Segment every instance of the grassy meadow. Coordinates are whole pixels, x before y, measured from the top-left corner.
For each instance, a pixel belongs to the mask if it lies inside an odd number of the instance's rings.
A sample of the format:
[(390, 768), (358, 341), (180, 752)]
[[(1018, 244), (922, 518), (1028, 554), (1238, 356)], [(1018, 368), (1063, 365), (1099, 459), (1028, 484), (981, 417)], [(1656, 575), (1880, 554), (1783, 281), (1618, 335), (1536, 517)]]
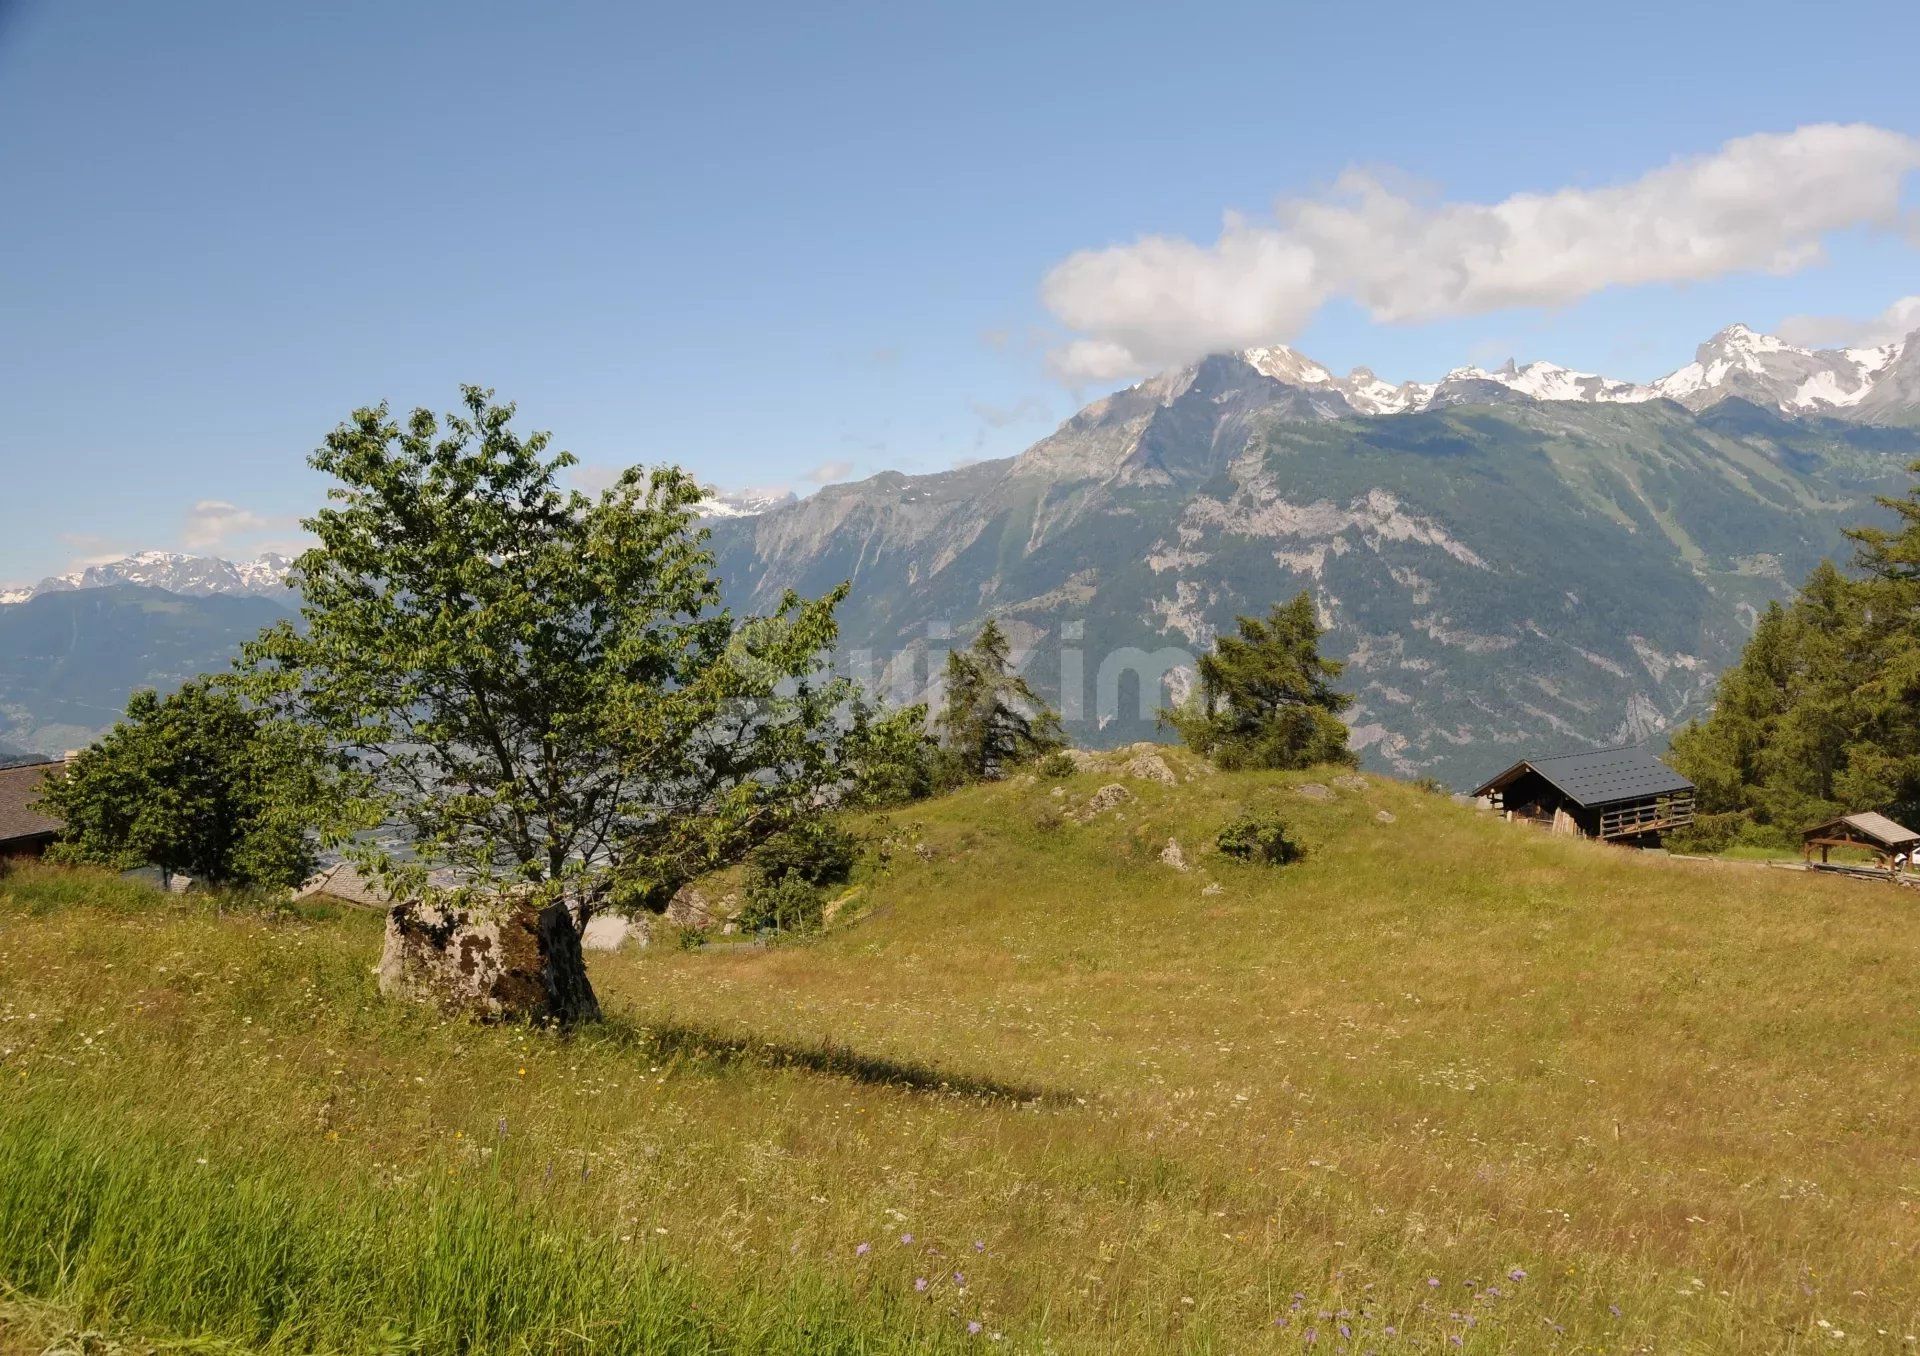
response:
[[(471, 1024), (384, 1003), (373, 989), (379, 918), (278, 913), (160, 896), (105, 876), (26, 866), (0, 879), (0, 1353), (123, 1339), (130, 1350), (451, 1351), (1639, 1352), (1914, 1351), (1920, 1331), (1920, 894), (1733, 863), (1682, 862), (1545, 836), (1380, 778), (1309, 797), (1331, 774), (1212, 774), (1170, 751), (1181, 785), (1126, 781), (1132, 800), (1082, 824), (1076, 814), (1113, 773), (1018, 779), (856, 822), (868, 854), (828, 933), (786, 946), (647, 949), (589, 958), (609, 1021), (573, 1036)], [(1220, 828), (1246, 808), (1278, 810), (1309, 853), (1284, 869), (1239, 864), (1209, 850)], [(1161, 861), (1171, 837), (1188, 869)]]

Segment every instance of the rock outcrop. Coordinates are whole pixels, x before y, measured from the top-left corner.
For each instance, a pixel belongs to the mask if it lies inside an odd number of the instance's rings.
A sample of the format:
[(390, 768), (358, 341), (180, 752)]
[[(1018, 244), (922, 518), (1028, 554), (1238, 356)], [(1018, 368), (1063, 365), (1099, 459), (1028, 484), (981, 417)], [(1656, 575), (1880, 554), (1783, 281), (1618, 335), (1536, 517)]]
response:
[(528, 1020), (565, 1026), (599, 1018), (599, 1007), (584, 967), (580, 937), (566, 906), (501, 903), (487, 907), (465, 909), (410, 900), (390, 909), (378, 975), (383, 994), (486, 1020)]

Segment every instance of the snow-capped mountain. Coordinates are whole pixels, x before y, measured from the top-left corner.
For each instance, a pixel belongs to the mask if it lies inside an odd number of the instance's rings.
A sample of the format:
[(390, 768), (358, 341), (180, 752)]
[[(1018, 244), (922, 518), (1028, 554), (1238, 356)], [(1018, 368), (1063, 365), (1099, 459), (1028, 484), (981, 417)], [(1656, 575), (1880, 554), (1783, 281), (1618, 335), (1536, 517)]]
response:
[(0, 593), (0, 604), (19, 603), (44, 593), (104, 587), (119, 584), (143, 585), (186, 595), (238, 594), (263, 597), (290, 603), (285, 581), (292, 562), (285, 556), (271, 553), (243, 562), (150, 549), (113, 561), (92, 564), (80, 570), (44, 579), (35, 587)]
[(708, 519), (751, 517), (795, 501), (798, 497), (790, 490), (748, 490), (732, 493), (711, 490), (696, 507), (697, 516)]
[(1697, 411), (1734, 396), (1792, 415), (1818, 414), (1873, 420), (1920, 407), (1920, 331), (1898, 343), (1872, 348), (1810, 350), (1736, 323), (1699, 346), (1693, 362), (1653, 382), (1640, 384), (1579, 371), (1544, 360), (1489, 369), (1473, 366), (1457, 368), (1438, 381), (1389, 384), (1364, 367), (1340, 378), (1318, 363), (1285, 345), (1245, 350), (1236, 356), (1262, 375), (1321, 397), (1314, 406), (1325, 417), (1389, 414), (1466, 404), (1499, 403), (1515, 399), (1628, 404), (1668, 398)]

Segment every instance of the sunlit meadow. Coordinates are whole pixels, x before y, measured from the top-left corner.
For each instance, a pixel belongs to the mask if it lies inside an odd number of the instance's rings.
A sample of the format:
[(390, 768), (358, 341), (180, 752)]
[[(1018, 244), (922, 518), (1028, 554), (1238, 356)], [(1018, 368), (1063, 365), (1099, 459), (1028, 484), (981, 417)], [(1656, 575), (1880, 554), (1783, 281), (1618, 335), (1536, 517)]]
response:
[[(838, 1350), (1684, 1352), (1914, 1350), (1920, 1330), (1920, 895), (1743, 864), (1688, 863), (1543, 836), (1384, 779), (1332, 784), (1330, 774), (1210, 774), (1170, 751), (1181, 785), (1125, 780), (1131, 799), (1082, 823), (1082, 808), (1113, 773), (1019, 779), (859, 822), (867, 857), (826, 935), (796, 945), (653, 948), (591, 958), (609, 1022), (573, 1037), (453, 1021), (383, 1003), (373, 986), (378, 917), (293, 915), (159, 896), (102, 876), (25, 867), (0, 880), (0, 1347), (34, 1351), (86, 1328), (155, 1346), (190, 1337), (282, 1350), (687, 1351)], [(1219, 828), (1249, 806), (1283, 814), (1309, 854), (1284, 869), (1239, 864), (1210, 850)]]

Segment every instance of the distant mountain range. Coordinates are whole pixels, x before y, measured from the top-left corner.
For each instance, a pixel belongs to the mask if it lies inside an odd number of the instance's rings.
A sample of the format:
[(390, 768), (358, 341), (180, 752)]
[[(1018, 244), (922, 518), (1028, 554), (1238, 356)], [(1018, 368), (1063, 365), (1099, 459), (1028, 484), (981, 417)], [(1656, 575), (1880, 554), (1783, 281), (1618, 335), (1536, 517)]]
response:
[(34, 587), (0, 592), (0, 604), (20, 603), (44, 594), (111, 587), (124, 584), (160, 589), (185, 596), (242, 595), (273, 599), (287, 607), (297, 606), (297, 598), (286, 585), (291, 561), (283, 555), (269, 554), (244, 562), (151, 549), (109, 562), (100, 562), (66, 574), (46, 578)]
[(1385, 383), (1364, 367), (1341, 377), (1286, 346), (1248, 350), (1238, 356), (1258, 372), (1325, 400), (1311, 402), (1322, 417), (1393, 414), (1461, 404), (1488, 404), (1521, 397), (1544, 402), (1637, 404), (1666, 398), (1698, 411), (1733, 396), (1790, 414), (1823, 414), (1869, 422), (1896, 422), (1910, 417), (1920, 401), (1920, 345), (1908, 340), (1882, 347), (1809, 351), (1736, 323), (1697, 348), (1695, 361), (1651, 383), (1636, 384), (1539, 361), (1520, 366), (1511, 361), (1499, 368), (1461, 367), (1435, 382)]
[(1361, 370), (1343, 378), (1289, 348), (1217, 355), (1098, 400), (1019, 456), (923, 477), (888, 473), (758, 514), (714, 523), (714, 542), (732, 601), (743, 609), (770, 607), (787, 586), (814, 593), (852, 579), (842, 625), (843, 648), (896, 699), (927, 694), (943, 649), (996, 616), (1027, 655), (1028, 676), (1066, 706), (1076, 739), (1106, 745), (1156, 734), (1155, 709), (1188, 691), (1195, 657), (1235, 618), (1310, 589), (1356, 696), (1353, 741), (1373, 767), (1467, 783), (1525, 751), (1655, 739), (1707, 707), (1718, 672), (1738, 654), (1758, 609), (1789, 592), (1821, 555), (1844, 554), (1843, 528), (1873, 516), (1872, 495), (1901, 487), (1920, 448), (1920, 345), (1815, 353), (1736, 326), (1700, 346), (1695, 363), (1644, 387), (1544, 364), (1461, 369), (1434, 383), (1390, 387)]
[[(1788, 593), (1820, 556), (1844, 553), (1842, 529), (1872, 515), (1871, 496), (1900, 488), (1920, 450), (1920, 344), (1810, 351), (1735, 325), (1700, 346), (1694, 362), (1655, 382), (1637, 385), (1539, 362), (1457, 370), (1434, 382), (1389, 386), (1361, 368), (1342, 378), (1290, 348), (1220, 354), (1097, 400), (1019, 456), (920, 477), (891, 472), (813, 494), (713, 495), (701, 506), (731, 601), (743, 611), (770, 608), (787, 586), (814, 593), (853, 581), (842, 615), (842, 659), (897, 700), (927, 696), (943, 650), (997, 616), (1026, 655), (1028, 676), (1066, 709), (1073, 737), (1092, 746), (1154, 736), (1156, 708), (1188, 690), (1193, 660), (1233, 618), (1310, 589), (1356, 695), (1352, 740), (1372, 767), (1466, 783), (1524, 751), (1654, 739), (1707, 707), (1718, 672), (1736, 656), (1760, 607)], [(54, 754), (110, 725), (130, 690), (224, 667), (241, 641), (296, 603), (279, 556), (240, 563), (163, 552), (148, 552), (43, 581), (0, 605), (0, 744)]]
[(49, 756), (88, 743), (122, 714), (131, 691), (144, 686), (169, 691), (193, 676), (226, 668), (242, 643), (287, 614), (282, 602), (253, 595), (205, 592), (191, 595), (137, 584), (113, 583), (49, 591), (0, 609), (0, 745)]

